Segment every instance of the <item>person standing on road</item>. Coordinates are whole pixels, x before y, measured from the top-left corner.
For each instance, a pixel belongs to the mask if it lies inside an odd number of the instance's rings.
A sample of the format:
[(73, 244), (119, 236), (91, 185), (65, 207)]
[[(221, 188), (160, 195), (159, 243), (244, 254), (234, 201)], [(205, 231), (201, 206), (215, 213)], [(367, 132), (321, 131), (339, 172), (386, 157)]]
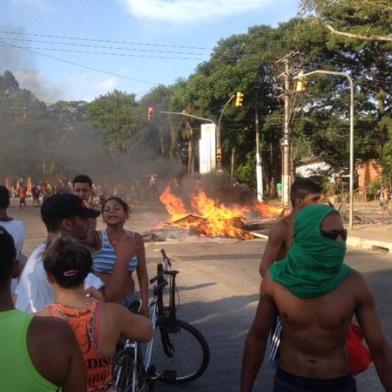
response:
[(299, 211), (306, 206), (311, 205), (320, 204), (322, 189), (320, 185), (309, 179), (305, 178), (298, 178), (293, 183), (290, 190), (290, 196), (292, 207), (292, 212), (287, 216), (281, 219), (271, 228), (268, 239), (260, 265), (259, 270), (260, 275), (263, 277), (274, 262), (283, 258), (289, 250), (292, 244), (294, 220)]
[[(48, 197), (43, 203), (41, 207), (41, 217), (47, 229), (48, 233), (47, 241), (39, 245), (32, 253), (27, 261), (21, 276), (20, 281), (16, 289), (16, 308), (29, 313), (36, 312), (44, 308), (45, 306), (54, 302), (54, 293), (47, 280), (43, 265), (42, 255), (48, 244), (58, 232), (66, 233), (83, 242), (87, 236), (89, 226), (88, 219), (95, 218), (100, 214), (99, 211), (87, 208), (84, 203), (78, 196), (65, 193), (60, 193)], [(91, 273), (86, 277), (85, 286), (86, 289), (90, 288), (101, 289), (104, 283), (96, 276)], [(90, 290), (97, 294), (96, 290)]]
[(15, 244), (17, 254), (17, 258), (20, 262), (21, 255), (25, 238), (25, 227), (24, 223), (20, 220), (15, 219), (9, 216), (7, 210), (10, 204), (10, 195), (8, 189), (4, 186), (0, 184), (0, 225), (4, 227), (12, 236)]
[[(75, 176), (72, 182), (72, 193), (81, 198), (85, 204), (87, 208), (92, 208), (93, 192), (94, 194), (92, 179), (86, 175), (82, 174)], [(96, 226), (97, 226), (97, 218), (89, 218), (89, 227), (87, 236), (86, 243), (94, 242)]]
[(363, 330), (381, 381), (387, 391), (392, 391), (392, 348), (385, 336), (381, 322), (376, 312), (373, 296), (362, 275), (344, 264), (347, 232), (337, 211), (326, 205), (306, 206), (296, 215), (294, 227), (294, 243), (284, 259), (272, 265), (262, 281), (260, 297), (256, 315), (246, 339), (242, 365), (241, 382), (241, 392), (250, 392), (254, 385), (257, 373), (262, 363), (270, 329), (275, 318), (278, 314), (282, 321), (282, 339), (280, 359), (274, 382), (274, 392), (315, 391), (356, 392), (356, 384), (351, 372), (345, 344), (348, 326), (354, 314)]
[[(14, 219), (8, 216), (7, 210), (10, 204), (10, 195), (8, 189), (4, 186), (0, 184), (0, 226), (4, 227), (13, 238), (16, 250), (16, 257), (19, 262), (24, 262), (25, 258), (22, 254), (23, 247), (25, 238), (25, 227), (24, 223), (20, 220)], [(11, 288), (11, 292), (14, 293), (16, 288), (17, 283), (17, 279), (12, 279)]]
[(22, 182), (19, 186), (18, 192), (19, 202), (19, 208), (25, 208), (26, 206), (27, 188)]
[[(44, 316), (57, 317), (65, 320), (71, 325), (83, 354), (87, 373), (87, 392), (106, 391), (110, 388), (112, 380), (111, 359), (121, 335), (139, 342), (147, 342), (152, 338), (153, 332), (150, 320), (142, 316), (134, 314), (121, 305), (112, 303), (104, 303), (91, 298), (86, 298), (83, 283), (92, 267), (92, 257), (89, 249), (68, 236), (60, 234), (52, 242), (46, 251), (43, 258), (44, 267), (49, 281), (55, 293), (55, 303), (48, 306), (37, 314)], [(125, 243), (125, 247), (118, 246), (117, 250), (120, 254), (123, 250), (129, 258), (129, 248)]]
[(87, 208), (91, 208), (93, 195), (93, 183), (90, 177), (86, 175), (78, 175), (76, 176), (75, 176), (72, 182), (72, 193), (76, 195), (82, 199), (86, 204)]
[(16, 251), (12, 237), (5, 229), (0, 228), (0, 345), (0, 370), (1, 390), (23, 392), (54, 392), (60, 389), (64, 392), (86, 392), (86, 376), (83, 364), (83, 358), (75, 338), (70, 327), (64, 321), (51, 318), (38, 317), (26, 314), (14, 308), (10, 290), (11, 278), (15, 278), (19, 275), (20, 269), (16, 256)]
[[(106, 283), (105, 292), (105, 297), (108, 301), (122, 303), (127, 306), (131, 305), (136, 299), (135, 293), (135, 285), (132, 274), (136, 271), (139, 285), (141, 301), (141, 313), (147, 317), (149, 313), (148, 300), (148, 287), (149, 283), (148, 278), (145, 256), (145, 250), (143, 238), (139, 233), (132, 232), (125, 230), (124, 225), (130, 214), (130, 209), (127, 203), (119, 197), (113, 196), (107, 199), (103, 204), (102, 211), (102, 219), (107, 226), (106, 229), (96, 233), (96, 239), (95, 243), (92, 247), (97, 250), (93, 256), (93, 271)], [(124, 237), (130, 241), (134, 241), (136, 248), (136, 254), (128, 259), (128, 264), (119, 264), (115, 249), (117, 245)]]
[(32, 201), (33, 207), (40, 207), (40, 200), (41, 192), (39, 186), (35, 185), (31, 188)]

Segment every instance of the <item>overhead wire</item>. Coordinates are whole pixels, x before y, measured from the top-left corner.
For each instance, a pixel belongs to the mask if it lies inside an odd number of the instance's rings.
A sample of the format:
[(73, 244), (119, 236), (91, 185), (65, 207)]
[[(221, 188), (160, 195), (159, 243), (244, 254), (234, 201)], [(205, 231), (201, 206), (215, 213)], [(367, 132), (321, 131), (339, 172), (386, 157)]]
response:
[(79, 43), (69, 42), (52, 41), (44, 40), (38, 40), (22, 38), (18, 38), (2, 36), (0, 34), (0, 39), (17, 41), (21, 41), (33, 43), (42, 43), (51, 45), (66, 46), (71, 46), (106, 49), (114, 50), (131, 51), (129, 50), (140, 52), (163, 53), (184, 55), (205, 56), (205, 54), (196, 52), (192, 52), (176, 51), (168, 50), (136, 48), (130, 48), (117, 46), (97, 45)]
[[(194, 60), (201, 61), (204, 59), (200, 58), (180, 57), (172, 56), (150, 55), (137, 54), (133, 54), (113, 52), (108, 52), (92, 51), (71, 49), (67, 49), (44, 47), (32, 47), (20, 46), (16, 46), (21, 49), (28, 49), (44, 51), (48, 51), (66, 53), (90, 54), (96, 55), (113, 56), (125, 57), (140, 58), (154, 58), (174, 60)], [(4, 40), (0, 42), (5, 42)]]
[(64, 59), (54, 56), (38, 52), (38, 51), (27, 48), (22, 47), (5, 42), (0, 40), (0, 44), (4, 44), (4, 45), (22, 50), (28, 52), (44, 57), (64, 63), (72, 65), (97, 72), (105, 74), (142, 83), (153, 85), (158, 85), (163, 83), (149, 81), (113, 72), (94, 67), (78, 63), (68, 60)]
[(90, 38), (71, 36), (58, 35), (48, 34), (35, 33), (21, 32), (1, 30), (0, 31), (1, 34), (18, 35), (27, 35), (41, 37), (60, 39), (75, 40), (97, 42), (108, 43), (130, 45), (144, 46), (165, 47), (187, 49), (205, 50), (210, 51), (213, 50), (208, 48), (190, 46), (169, 44), (147, 43), (128, 41), (114, 40), (100, 39)]

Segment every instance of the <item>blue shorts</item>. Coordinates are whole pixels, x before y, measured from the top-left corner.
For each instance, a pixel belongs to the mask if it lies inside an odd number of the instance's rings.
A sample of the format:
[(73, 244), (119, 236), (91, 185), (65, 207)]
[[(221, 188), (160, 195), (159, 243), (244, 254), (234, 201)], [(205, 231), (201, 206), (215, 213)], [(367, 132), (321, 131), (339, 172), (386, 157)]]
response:
[(339, 378), (331, 379), (319, 379), (305, 378), (293, 375), (279, 368), (278, 368), (275, 376), (273, 392), (357, 392), (355, 380), (351, 373)]

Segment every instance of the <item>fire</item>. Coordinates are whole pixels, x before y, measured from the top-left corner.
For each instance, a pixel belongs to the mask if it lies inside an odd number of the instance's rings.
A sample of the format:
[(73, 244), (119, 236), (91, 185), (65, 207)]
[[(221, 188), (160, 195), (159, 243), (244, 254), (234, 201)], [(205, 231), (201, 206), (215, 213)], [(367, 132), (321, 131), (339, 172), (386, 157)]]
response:
[(246, 208), (229, 208), (222, 204), (217, 205), (215, 201), (207, 197), (207, 195), (202, 191), (200, 191), (192, 197), (192, 207), (196, 209), (205, 220), (197, 226), (197, 230), (202, 233), (209, 236), (218, 236), (234, 238), (247, 239), (254, 238), (251, 234), (242, 229), (242, 227), (245, 222), (245, 217), (244, 215), (247, 210)]
[(268, 218), (273, 218), (282, 216), (284, 213), (284, 208), (276, 207), (271, 206), (265, 203), (256, 202), (255, 204), (255, 208), (263, 217)]
[(171, 189), (168, 185), (160, 197), (160, 200), (172, 217), (172, 223), (181, 227), (187, 228), (198, 233), (213, 237), (221, 236), (224, 237), (247, 239), (253, 238), (251, 234), (241, 228), (246, 220), (244, 215), (246, 208), (229, 208), (222, 204), (218, 204), (210, 198), (201, 190), (191, 197), (191, 204), (194, 212), (190, 213), (186, 208), (182, 200), (177, 196), (171, 193)]
[(185, 207), (183, 202), (180, 198), (175, 195), (171, 193), (171, 188), (169, 184), (164, 190), (164, 191), (159, 197), (161, 202), (165, 207), (170, 215), (172, 216), (172, 220), (175, 221), (182, 218), (188, 214), (188, 212)]
[(255, 202), (251, 209), (246, 207), (229, 207), (208, 197), (205, 192), (200, 190), (191, 196), (191, 203), (192, 211), (189, 211), (185, 206), (183, 201), (177, 196), (171, 193), (171, 187), (167, 185), (159, 199), (166, 208), (172, 219), (171, 224), (188, 229), (197, 233), (212, 237), (225, 237), (243, 239), (249, 239), (253, 238), (252, 234), (243, 229), (245, 222), (245, 214), (251, 211), (256, 211), (264, 218), (272, 218), (282, 216), (284, 210), (281, 208), (270, 206), (264, 203)]

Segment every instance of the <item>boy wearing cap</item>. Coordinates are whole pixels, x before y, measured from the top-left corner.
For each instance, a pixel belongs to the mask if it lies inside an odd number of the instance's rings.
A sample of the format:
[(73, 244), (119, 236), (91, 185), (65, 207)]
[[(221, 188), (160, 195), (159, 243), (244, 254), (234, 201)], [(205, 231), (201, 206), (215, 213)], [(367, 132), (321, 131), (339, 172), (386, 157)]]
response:
[(65, 392), (86, 392), (86, 376), (84, 367), (83, 358), (71, 328), (65, 321), (51, 318), (35, 317), (19, 311), (14, 308), (10, 290), (11, 278), (16, 278), (19, 273), (19, 266), (16, 257), (16, 251), (12, 237), (4, 228), (0, 228), (0, 328), (1, 332), (0, 339), (0, 368), (1, 390), (24, 392), (54, 392), (60, 389)]
[[(32, 253), (28, 259), (16, 290), (17, 297), (15, 307), (18, 309), (28, 313), (36, 312), (44, 308), (45, 306), (54, 302), (54, 293), (47, 280), (43, 265), (42, 254), (46, 248), (48, 243), (57, 233), (61, 232), (69, 234), (73, 237), (81, 241), (85, 240), (88, 232), (89, 224), (88, 219), (97, 217), (100, 212), (86, 207), (85, 203), (77, 196), (65, 193), (52, 195), (45, 200), (41, 207), (41, 217), (47, 229), (48, 233), (47, 241), (39, 245)], [(103, 285), (102, 281), (90, 272), (85, 281), (85, 289), (92, 287), (99, 290)]]

